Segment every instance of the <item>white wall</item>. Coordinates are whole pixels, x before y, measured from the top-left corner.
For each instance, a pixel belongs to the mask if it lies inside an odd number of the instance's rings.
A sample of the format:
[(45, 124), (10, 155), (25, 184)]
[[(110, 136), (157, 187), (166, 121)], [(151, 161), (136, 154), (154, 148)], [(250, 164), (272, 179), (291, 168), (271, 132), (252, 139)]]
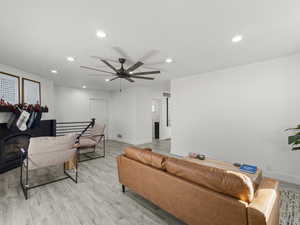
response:
[[(43, 106), (47, 105), (49, 109), (49, 113), (43, 113), (42, 117), (43, 121), (45, 119), (54, 119), (55, 113), (55, 111), (53, 101), (54, 98), (53, 93), (53, 81), (47, 79), (40, 76), (28, 73), (9, 66), (4, 65), (0, 64), (0, 71), (19, 76), (20, 78), (20, 88), (22, 88), (22, 77), (34, 80), (41, 82), (41, 103)], [(6, 123), (10, 115), (10, 113), (4, 113), (0, 112), (0, 123)], [(21, 96), (22, 94), (22, 90), (20, 90)]]
[[(129, 143), (135, 143), (135, 133), (136, 119), (135, 121), (136, 115), (136, 97), (135, 93), (133, 89), (128, 89), (121, 92), (116, 92), (112, 93), (111, 100), (109, 105), (110, 117), (110, 126), (109, 135), (111, 139), (113, 139)], [(122, 135), (122, 138), (117, 138), (118, 133)]]
[(204, 74), (196, 76), (173, 80), (171, 84), (172, 102), (172, 154), (186, 155), (190, 152), (204, 153), (221, 160), (254, 164), (262, 168), (265, 175), (291, 182), (300, 184), (300, 152), (292, 152), (287, 144), (287, 135), (284, 131), (285, 128), (292, 127), (300, 123), (300, 96), (299, 92), (300, 76), (300, 54), (273, 60)]
[(55, 115), (58, 122), (62, 122), (87, 121), (91, 119), (90, 114), (89, 99), (93, 98), (104, 99), (109, 103), (110, 93), (105, 91), (96, 91), (85, 89), (80, 89), (58, 86), (54, 86), (56, 111), (55, 110)]
[[(110, 107), (111, 116), (110, 121), (111, 126), (110, 133), (110, 137), (117, 140), (133, 144), (141, 144), (153, 141), (152, 140), (152, 112), (151, 108), (152, 104), (152, 99), (157, 98), (163, 99), (162, 95), (163, 91), (169, 91), (169, 87), (165, 85), (160, 85), (152, 87), (147, 86), (141, 87), (137, 87), (126, 89), (121, 92), (113, 92), (112, 95)], [(118, 133), (124, 137), (120, 138), (117, 138)]]
[(136, 114), (136, 144), (140, 144), (153, 142), (152, 141), (152, 101), (151, 88), (147, 87), (140, 87), (136, 89), (137, 99), (136, 98), (137, 103)]

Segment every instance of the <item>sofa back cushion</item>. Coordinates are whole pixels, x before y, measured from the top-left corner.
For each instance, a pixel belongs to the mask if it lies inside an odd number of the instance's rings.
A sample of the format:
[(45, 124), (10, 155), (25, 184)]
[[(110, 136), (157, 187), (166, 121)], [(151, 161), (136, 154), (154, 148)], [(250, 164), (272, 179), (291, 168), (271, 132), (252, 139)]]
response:
[(163, 155), (156, 153), (152, 152), (152, 150), (147, 148), (146, 149), (142, 149), (134, 147), (129, 147), (124, 150), (124, 152), (125, 156), (134, 160), (140, 162), (144, 164), (149, 165), (158, 169), (166, 170), (165, 169), (165, 162), (167, 157)]
[(250, 203), (254, 198), (254, 185), (250, 178), (243, 174), (237, 172), (224, 170), (219, 168), (211, 167), (194, 163), (179, 159), (172, 158), (168, 158), (165, 163), (166, 171), (171, 174), (179, 177), (186, 180), (200, 185), (220, 193), (226, 194), (248, 203)]

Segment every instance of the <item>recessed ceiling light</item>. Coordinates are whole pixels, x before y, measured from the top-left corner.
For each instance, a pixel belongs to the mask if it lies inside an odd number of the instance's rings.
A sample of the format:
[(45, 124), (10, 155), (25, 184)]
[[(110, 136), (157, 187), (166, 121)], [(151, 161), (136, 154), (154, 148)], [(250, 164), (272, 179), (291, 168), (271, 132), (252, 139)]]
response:
[(104, 31), (100, 30), (98, 30), (96, 34), (97, 36), (97, 37), (101, 38), (105, 38), (107, 35)]
[(70, 56), (66, 58), (68, 59), (67, 60), (71, 62), (75, 61), (75, 58)]
[(241, 35), (237, 35), (233, 37), (232, 40), (233, 43), (237, 43), (243, 40), (243, 36)]
[(85, 89), (86, 87), (86, 85), (83, 85), (82, 88)]
[(173, 59), (172, 58), (168, 58), (164, 61), (167, 63), (172, 63), (173, 61)]
[(105, 79), (106, 82), (110, 81), (110, 79)]
[(51, 70), (51, 73), (56, 74), (59, 72), (56, 70)]

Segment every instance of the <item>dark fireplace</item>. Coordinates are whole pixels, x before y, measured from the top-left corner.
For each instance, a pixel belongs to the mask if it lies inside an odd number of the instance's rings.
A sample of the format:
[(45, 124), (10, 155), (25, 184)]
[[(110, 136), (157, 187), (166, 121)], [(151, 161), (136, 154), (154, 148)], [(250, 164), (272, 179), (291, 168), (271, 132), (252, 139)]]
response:
[(47, 136), (56, 136), (56, 120), (42, 120), (39, 125), (33, 129), (28, 130), (24, 132), (22, 132), (17, 129), (8, 129), (6, 123), (0, 123), (0, 173), (2, 173), (15, 168), (19, 166), (21, 154), (19, 149), (21, 148), (28, 149), (29, 138), (30, 136), (34, 137)]
[(11, 135), (7, 137), (2, 139), (0, 143), (0, 173), (2, 173), (15, 168), (19, 166), (21, 161), (21, 153), (20, 149), (23, 148), (27, 153), (27, 151), (29, 144), (29, 140), (31, 136), (28, 134), (18, 134), (16, 135)]

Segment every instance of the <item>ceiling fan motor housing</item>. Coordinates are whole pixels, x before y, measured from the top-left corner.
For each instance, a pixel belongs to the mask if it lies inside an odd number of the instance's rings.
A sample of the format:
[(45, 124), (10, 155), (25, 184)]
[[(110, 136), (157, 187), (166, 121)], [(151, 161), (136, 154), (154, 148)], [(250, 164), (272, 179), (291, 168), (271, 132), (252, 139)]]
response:
[(119, 58), (119, 62), (122, 64), (124, 64), (126, 61), (126, 59), (124, 58)]

